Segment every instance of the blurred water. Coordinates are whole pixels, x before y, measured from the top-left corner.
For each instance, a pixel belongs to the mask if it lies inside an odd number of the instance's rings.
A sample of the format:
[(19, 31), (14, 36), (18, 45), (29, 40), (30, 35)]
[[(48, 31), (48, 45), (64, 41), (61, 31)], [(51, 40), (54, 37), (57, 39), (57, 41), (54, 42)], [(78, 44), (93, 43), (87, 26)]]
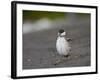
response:
[(34, 32), (47, 29), (51, 27), (52, 25), (52, 21), (46, 18), (43, 18), (35, 22), (29, 21), (29, 20), (24, 22), (23, 25), (23, 33), (27, 33)]

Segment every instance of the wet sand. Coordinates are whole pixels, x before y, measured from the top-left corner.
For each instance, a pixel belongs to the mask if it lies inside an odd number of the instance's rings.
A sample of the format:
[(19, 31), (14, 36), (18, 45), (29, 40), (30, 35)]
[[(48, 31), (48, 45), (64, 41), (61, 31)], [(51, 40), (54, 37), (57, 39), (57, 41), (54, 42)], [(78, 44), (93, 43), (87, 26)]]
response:
[(49, 68), (66, 67), (77, 67), (84, 66), (88, 66), (92, 65), (89, 63), (91, 63), (90, 59), (91, 55), (90, 50), (90, 26), (89, 21), (86, 21), (86, 23), (79, 24), (68, 26), (66, 26), (66, 25), (61, 28), (64, 28), (67, 33), (68, 33), (66, 37), (72, 38), (72, 42), (70, 42), (70, 43), (72, 47), (71, 51), (68, 58), (67, 58), (62, 62), (56, 65), (55, 66), (56, 61), (63, 58), (63, 57), (58, 54), (56, 50), (56, 43), (57, 33), (59, 29), (60, 28), (54, 28), (47, 30), (35, 32), (27, 33), (28, 34), (23, 34), (23, 69), (32, 69)]

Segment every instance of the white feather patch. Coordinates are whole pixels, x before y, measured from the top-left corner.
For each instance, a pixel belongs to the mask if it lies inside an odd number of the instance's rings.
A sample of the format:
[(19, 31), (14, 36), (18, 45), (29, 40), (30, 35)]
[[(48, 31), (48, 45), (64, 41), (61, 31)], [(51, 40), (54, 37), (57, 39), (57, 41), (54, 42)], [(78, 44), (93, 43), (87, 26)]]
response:
[[(57, 52), (61, 55), (68, 55), (69, 52), (71, 48), (69, 43), (67, 42), (69, 41), (65, 41), (67, 40), (63, 37), (58, 37), (57, 40), (56, 44)], [(64, 32), (64, 34), (65, 34), (65, 33)]]

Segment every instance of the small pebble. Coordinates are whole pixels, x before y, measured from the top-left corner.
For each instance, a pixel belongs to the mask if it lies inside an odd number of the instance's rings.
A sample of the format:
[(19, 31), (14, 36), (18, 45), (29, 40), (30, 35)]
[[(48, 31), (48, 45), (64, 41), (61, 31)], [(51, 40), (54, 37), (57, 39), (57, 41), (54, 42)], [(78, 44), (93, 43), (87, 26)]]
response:
[(75, 58), (78, 58), (78, 56), (75, 56)]
[(26, 60), (30, 62), (31, 60), (32, 59), (28, 59)]

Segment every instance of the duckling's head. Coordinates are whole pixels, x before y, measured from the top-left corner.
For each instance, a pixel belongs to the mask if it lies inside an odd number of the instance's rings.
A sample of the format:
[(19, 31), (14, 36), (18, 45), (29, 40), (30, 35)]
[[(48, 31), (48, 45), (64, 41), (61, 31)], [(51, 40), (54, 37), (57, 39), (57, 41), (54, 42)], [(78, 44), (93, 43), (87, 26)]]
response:
[(58, 33), (58, 36), (63, 37), (66, 35), (66, 31), (65, 33), (64, 29), (60, 29)]

